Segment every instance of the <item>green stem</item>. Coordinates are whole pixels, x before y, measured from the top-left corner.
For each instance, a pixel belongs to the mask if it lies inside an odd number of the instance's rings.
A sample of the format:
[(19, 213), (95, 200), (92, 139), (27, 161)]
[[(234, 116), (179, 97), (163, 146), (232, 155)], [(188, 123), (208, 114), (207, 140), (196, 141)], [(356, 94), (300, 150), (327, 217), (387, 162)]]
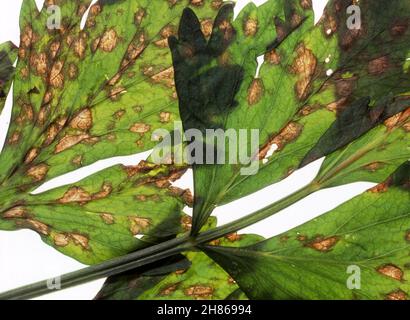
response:
[(202, 233), (197, 236), (196, 241), (199, 245), (222, 237), (229, 234), (245, 228), (263, 220), (286, 208), (311, 194), (316, 191), (320, 190), (321, 186), (313, 182), (312, 183), (290, 195), (273, 204), (259, 210), (242, 218), (232, 222)]
[[(202, 244), (204, 244), (254, 224), (267, 218), (302, 199), (321, 188), (314, 182), (307, 186), (275, 203), (235, 221), (205, 232), (199, 234), (194, 238), (187, 235), (158, 244), (128, 255), (104, 262), (98, 265), (88, 267), (56, 278), (60, 281), (62, 290), (64, 289), (85, 283), (91, 281), (119, 274), (160, 260), (185, 251), (193, 249)], [(47, 294), (51, 292), (47, 285), (48, 281), (44, 280), (39, 282), (0, 294), (0, 300), (11, 299), (28, 299), (42, 295)]]

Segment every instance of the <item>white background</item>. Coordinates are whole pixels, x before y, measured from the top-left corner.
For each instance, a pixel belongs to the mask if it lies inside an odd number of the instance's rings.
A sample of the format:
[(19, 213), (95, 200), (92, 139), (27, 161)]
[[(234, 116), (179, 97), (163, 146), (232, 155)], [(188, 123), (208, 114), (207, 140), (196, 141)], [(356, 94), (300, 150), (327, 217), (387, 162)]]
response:
[[(0, 292), (79, 269), (85, 266), (70, 258), (65, 256), (43, 243), (38, 235), (31, 231), (23, 230), (14, 232), (6, 232), (0, 231)], [(357, 183), (349, 185), (321, 191), (314, 194), (274, 216), (243, 231), (257, 233), (266, 237), (270, 237), (283, 232), (328, 211), (374, 185), (369, 183)], [(312, 180), (320, 167), (320, 160), (296, 172), (285, 180), (238, 201), (219, 208), (215, 212), (220, 224), (231, 221), (265, 206), (295, 191)], [(75, 182), (94, 172), (118, 163), (130, 164), (137, 164), (140, 160), (145, 159), (148, 153), (133, 156), (104, 160), (93, 165), (55, 179), (40, 188), (38, 192), (62, 185)], [(0, 1), (0, 43), (11, 40), (18, 46), (19, 40), (18, 18), (22, 0)], [(104, 280), (100, 280), (88, 284), (57, 292), (41, 297), (41, 299), (92, 299), (98, 291)], [(11, 100), (9, 95), (6, 107), (0, 117), (0, 150), (4, 141), (7, 126), (9, 122), (11, 109)], [(326, 0), (314, 0), (316, 20), (321, 16)], [(181, 187), (192, 187), (192, 176), (189, 172), (178, 183)], [(249, 0), (239, 0), (236, 9), (237, 11), (246, 4)], [(37, 0), (38, 7), (42, 7), (43, 0)], [(255, 4), (262, 4), (265, 0), (255, 0)]]

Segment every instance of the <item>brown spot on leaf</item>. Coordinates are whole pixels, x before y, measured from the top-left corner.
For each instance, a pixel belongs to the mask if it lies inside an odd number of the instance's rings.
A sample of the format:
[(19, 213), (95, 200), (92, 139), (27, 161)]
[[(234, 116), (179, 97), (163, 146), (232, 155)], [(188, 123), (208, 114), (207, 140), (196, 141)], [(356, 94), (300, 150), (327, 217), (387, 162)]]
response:
[(368, 73), (375, 76), (380, 75), (384, 73), (389, 69), (390, 65), (389, 59), (388, 56), (384, 56), (377, 58), (370, 61), (368, 65)]
[(369, 192), (374, 193), (382, 193), (387, 192), (387, 191), (391, 184), (391, 180), (390, 179), (386, 181), (382, 183), (381, 183), (370, 189), (369, 188)]
[(398, 267), (392, 264), (387, 264), (377, 268), (377, 272), (378, 272), (388, 277), (392, 278), (396, 280), (401, 281), (403, 280), (403, 271)]
[(243, 27), (245, 36), (246, 36), (250, 37), (255, 35), (258, 31), (258, 21), (254, 19), (250, 18), (244, 22), (244, 26)]
[(320, 236), (311, 242), (306, 245), (311, 248), (321, 252), (325, 252), (329, 251), (336, 245), (339, 240), (338, 237), (335, 236), (326, 238)]
[(84, 4), (79, 4), (77, 10), (77, 15), (81, 17), (84, 15), (87, 10), (87, 6)]
[(313, 53), (310, 49), (306, 48), (304, 44), (298, 46), (297, 51), (297, 56), (292, 65), (291, 69), (294, 74), (298, 75), (299, 79), (295, 86), (295, 90), (298, 98), (302, 100), (306, 99), (310, 90), (311, 82), (317, 66), (317, 60)]
[(278, 17), (275, 17), (274, 20), (277, 36), (278, 41), (283, 41), (285, 37), (289, 34), (288, 26)]
[(145, 17), (146, 11), (144, 9), (140, 8), (141, 9), (138, 9), (134, 16), (134, 22), (136, 26), (142, 25), (141, 24), (141, 23), (144, 17)]
[(203, 6), (204, 2), (204, 0), (190, 0), (190, 4), (194, 6), (201, 7), (199, 6)]
[(271, 64), (278, 65), (280, 64), (281, 58), (280, 56), (275, 49), (273, 49), (269, 51), (265, 54), (265, 61), (266, 61)]
[(135, 123), (129, 130), (134, 133), (144, 134), (144, 133), (148, 132), (151, 128), (151, 126), (147, 124), (143, 123)]
[(391, 117), (384, 121), (384, 123), (388, 130), (391, 130), (397, 127), (404, 125), (406, 121), (410, 118), (410, 108), (407, 108), (406, 110), (399, 113)]
[(390, 34), (394, 37), (399, 37), (403, 35), (407, 32), (409, 26), (409, 22), (407, 21), (395, 21), (393, 25), (390, 30)]
[(81, 166), (82, 164), (83, 157), (82, 155), (78, 155), (74, 157), (71, 162), (75, 165), (77, 166)]
[(51, 86), (55, 88), (62, 88), (64, 85), (64, 76), (62, 73), (63, 66), (64, 66), (63, 62), (59, 61), (57, 61), (53, 66), (51, 70), (49, 83), (50, 83)]
[(47, 56), (45, 53), (41, 53), (37, 54), (33, 53), (30, 59), (30, 64), (32, 69), (34, 69), (37, 75), (41, 75), (42, 76), (46, 74), (48, 69), (48, 65)]
[(43, 126), (45, 123), (50, 110), (50, 106), (51, 105), (47, 104), (43, 106), (42, 106), (39, 111), (37, 118), (37, 123), (39, 126)]
[(291, 15), (290, 22), (290, 26), (295, 29), (296, 28), (302, 23), (303, 19), (303, 17), (295, 12)]
[(36, 220), (29, 219), (25, 221), (28, 223), (28, 227), (45, 236), (49, 234), (49, 229), (47, 225), (43, 223)]
[(187, 269), (183, 269), (175, 271), (176, 276), (177, 275), (181, 275), (185, 273), (186, 273)]
[(108, 213), (103, 213), (101, 214), (100, 215), (101, 219), (103, 220), (105, 224), (110, 225), (114, 224), (115, 223), (115, 219), (113, 215)]
[(369, 164), (364, 167), (366, 171), (367, 170), (373, 172), (374, 172), (381, 168), (382, 166), (383, 168), (383, 163), (379, 162), (376, 162)]
[(399, 289), (398, 289), (386, 295), (385, 299), (388, 300), (407, 300), (407, 294), (403, 291)]
[(151, 80), (152, 79), (154, 83), (159, 83), (164, 85), (167, 87), (172, 88), (175, 86), (174, 75), (174, 68), (172, 67), (165, 69), (151, 76)]
[[(121, 63), (123, 69), (127, 68), (134, 63), (137, 58), (139, 58), (147, 46), (145, 37), (144, 33), (141, 33), (129, 46), (127, 50), (127, 54), (126, 58), (122, 61), (122, 65)], [(167, 39), (163, 39), (164, 41), (163, 45), (167, 46)]]
[(77, 78), (78, 74), (78, 68), (74, 63), (70, 63), (68, 69), (68, 75), (70, 79), (71, 80), (75, 80)]
[(129, 177), (133, 177), (135, 175), (139, 173), (143, 173), (148, 172), (155, 168), (156, 166), (155, 164), (149, 163), (145, 161), (141, 161), (138, 165), (134, 166), (125, 166), (123, 167)]
[(113, 118), (117, 119), (115, 120), (119, 120), (126, 114), (126, 110), (122, 109), (121, 109), (117, 111), (113, 114)]
[(26, 80), (29, 74), (29, 70), (28, 67), (25, 67), (21, 69), (20, 72), (21, 77), (25, 80), (25, 78)]
[(54, 58), (56, 57), (61, 45), (62, 44), (58, 41), (54, 41), (50, 46), (50, 54), (51, 58), (55, 59)]
[(27, 211), (25, 207), (19, 206), (8, 210), (4, 213), (3, 214), (3, 218), (8, 219), (18, 218), (22, 218), (26, 217)]
[(130, 228), (130, 230), (134, 236), (140, 234), (151, 225), (151, 220), (146, 218), (133, 217), (129, 217), (130, 223), (131, 223)]
[(92, 16), (97, 16), (102, 11), (101, 6), (99, 3), (97, 3), (92, 6), (91, 6), (89, 14)]
[(192, 207), (193, 203), (193, 196), (190, 189), (182, 189), (177, 187), (171, 186), (170, 189), (171, 193), (175, 195), (180, 196), (188, 206)]
[(330, 36), (337, 31), (337, 26), (338, 28), (337, 22), (334, 16), (325, 10), (323, 17), (323, 28), (324, 34), (328, 37)]
[(160, 122), (163, 123), (167, 123), (169, 122), (171, 117), (171, 113), (167, 112), (161, 112), (160, 115)]
[(101, 199), (105, 198), (110, 195), (113, 189), (112, 185), (109, 183), (105, 182), (102, 186), (100, 191), (94, 194), (93, 193), (92, 199)]
[(278, 146), (278, 150), (279, 150), (283, 149), (286, 145), (295, 140), (299, 137), (302, 132), (303, 128), (304, 127), (300, 124), (296, 122), (290, 122), (283, 130), (268, 143), (271, 145), (275, 144)]
[(181, 218), (181, 224), (184, 230), (186, 231), (190, 231), (192, 227), (192, 217), (187, 215), (186, 215)]
[(248, 105), (250, 105), (251, 106), (257, 104), (261, 99), (264, 93), (264, 85), (262, 79), (257, 78), (253, 80), (249, 88), (248, 89), (248, 97), (247, 95)]
[(134, 197), (139, 201), (146, 201), (147, 200), (147, 196), (143, 195), (138, 195)]
[(9, 145), (13, 145), (17, 144), (20, 140), (21, 135), (19, 131), (15, 131), (8, 139), (7, 141)]
[(31, 27), (30, 26), (26, 26), (20, 37), (20, 46), (23, 48), (30, 48), (32, 43), (34, 42), (36, 37)]
[(53, 241), (56, 246), (60, 247), (64, 247), (68, 245), (70, 240), (69, 236), (65, 234), (59, 233), (53, 235)]
[(305, 242), (308, 238), (307, 236), (303, 235), (298, 235), (296, 238), (297, 240), (301, 242)]
[(288, 235), (284, 235), (279, 238), (279, 239), (281, 243), (285, 243), (289, 240), (289, 236)]
[(71, 128), (85, 131), (90, 129), (92, 126), (93, 122), (91, 110), (88, 108), (86, 108), (82, 110), (71, 120), (70, 125)]
[(15, 120), (18, 125), (22, 125), (25, 123), (30, 123), (33, 121), (34, 117), (34, 113), (32, 105), (28, 103), (22, 103), (21, 106), (21, 111), (19, 115)]
[(317, 110), (321, 108), (321, 106), (320, 105), (316, 105), (310, 106), (312, 105), (307, 105), (303, 107), (302, 107), (298, 113), (301, 116), (307, 116), (311, 114)]
[(27, 175), (30, 177), (35, 181), (42, 181), (45, 177), (49, 169), (49, 167), (45, 164), (39, 164), (41, 165), (34, 166), (28, 169), (27, 171)]
[(212, 19), (203, 19), (201, 22), (201, 28), (202, 32), (206, 38), (210, 37), (212, 33), (213, 27), (213, 23)]
[(308, 10), (306, 9), (311, 9), (312, 7), (312, 1), (310, 0), (300, 0), (300, 4), (303, 9)]
[(86, 191), (80, 187), (71, 187), (63, 196), (63, 197), (58, 200), (59, 202), (64, 204), (67, 203), (77, 203), (75, 202), (82, 204), (92, 200), (92, 198), (90, 194)]
[(18, 57), (21, 59), (26, 59), (26, 55), (27, 53), (26, 49), (25, 49), (22, 47), (21, 46), (18, 50)]
[(218, 27), (221, 32), (222, 32), (224, 40), (227, 41), (231, 41), (233, 38), (235, 34), (235, 31), (231, 23), (227, 20), (223, 20), (219, 25)]
[[(50, 145), (54, 140), (65, 124), (67, 120), (67, 117), (62, 117), (50, 125), (47, 130), (46, 137), (45, 141), (44, 141), (43, 145), (46, 146)], [(49, 109), (50, 108), (46, 108), (45, 110), (44, 108), (44, 115), (43, 115), (41, 116), (45, 118), (41, 121), (46, 121), (45, 117), (48, 115)]]
[(90, 137), (90, 138), (83, 140), (82, 143), (89, 145), (94, 145), (100, 141), (100, 138), (96, 137)]
[(356, 86), (358, 78), (356, 76), (346, 79), (339, 79), (335, 80), (336, 88), (337, 95), (340, 97), (350, 97), (353, 91)]
[(40, 150), (37, 148), (31, 148), (27, 153), (24, 162), (26, 164), (30, 164), (38, 155)]
[(210, 298), (212, 295), (214, 290), (212, 287), (201, 285), (197, 285), (188, 288), (184, 290), (185, 295), (190, 296), (192, 296), (198, 299)]
[(410, 242), (410, 230), (408, 230), (405, 235), (405, 240)]
[(80, 59), (84, 58), (86, 49), (86, 35), (85, 33), (81, 33), (78, 38), (76, 38), (73, 42), (72, 47), (73, 45), (73, 50), (76, 56), (80, 58)]
[(219, 10), (221, 7), (223, 3), (223, 0), (213, 0), (211, 3), (211, 7), (215, 10)]
[(167, 25), (160, 31), (160, 35), (162, 39), (155, 42), (155, 46), (156, 45), (159, 47), (164, 48), (168, 47), (168, 38), (173, 35), (176, 35), (176, 30), (175, 26), (171, 25)]
[(49, 91), (45, 93), (44, 98), (44, 103), (48, 104), (53, 98), (53, 96), (52, 92)]
[(361, 33), (360, 30), (352, 30), (348, 29), (350, 30), (346, 30), (344, 34), (342, 36), (341, 42), (341, 46), (343, 50), (348, 50), (353, 47), (354, 43), (356, 42), (359, 37)]
[(104, 32), (104, 33), (100, 40), (99, 44), (99, 48), (104, 51), (107, 52), (112, 52), (115, 48), (117, 46), (118, 38), (117, 32), (112, 28), (108, 30)]
[(121, 86), (117, 86), (117, 87), (112, 88), (109, 93), (109, 98), (113, 101), (117, 101), (120, 97), (120, 95), (126, 92), (125, 88)]
[(78, 234), (73, 234), (75, 233), (71, 234), (70, 235), (76, 245), (80, 246), (84, 249), (88, 250), (89, 248), (89, 240), (86, 236)]
[(242, 236), (237, 233), (231, 233), (233, 234), (226, 235), (225, 238), (231, 242), (235, 242), (241, 240)]
[(221, 241), (220, 239), (216, 239), (209, 242), (209, 244), (213, 246), (219, 246), (221, 242)]
[(67, 135), (62, 138), (58, 143), (55, 148), (54, 153), (57, 154), (62, 152), (78, 144), (86, 139), (90, 138), (91, 137), (87, 134), (81, 134), (77, 135)]
[(179, 284), (175, 284), (168, 286), (164, 288), (160, 291), (159, 295), (164, 296), (168, 296), (170, 295), (177, 290)]

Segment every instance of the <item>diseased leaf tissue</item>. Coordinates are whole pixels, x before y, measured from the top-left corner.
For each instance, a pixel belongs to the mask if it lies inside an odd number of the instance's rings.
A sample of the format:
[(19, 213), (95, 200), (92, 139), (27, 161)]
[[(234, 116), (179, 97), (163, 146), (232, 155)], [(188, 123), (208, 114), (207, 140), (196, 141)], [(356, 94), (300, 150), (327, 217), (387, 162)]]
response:
[[(410, 248), (410, 138), (410, 4), (407, 0), (383, 1), (375, 5), (374, 1), (330, 0), (319, 22), (315, 25), (311, 0), (269, 0), (259, 7), (250, 2), (234, 19), (234, 3), (220, 0), (101, 0), (90, 6), (91, 0), (46, 0), (40, 12), (33, 0), (23, 0), (20, 20), (21, 40), (18, 48), (11, 43), (0, 44), (0, 112), (13, 82), (13, 105), (11, 121), (4, 147), (0, 155), (0, 230), (33, 229), (44, 242), (78, 261), (101, 268), (115, 257), (123, 269), (110, 275), (96, 299), (377, 299), (404, 300), (410, 298), (408, 253)], [(172, 185), (189, 167), (176, 163), (156, 164), (148, 160), (129, 167), (117, 166), (103, 170), (76, 183), (33, 195), (34, 190), (51, 179), (109, 157), (132, 154), (152, 149), (159, 142), (151, 138), (156, 129), (173, 130), (175, 121), (182, 121), (184, 129), (258, 129), (260, 134), (259, 151), (252, 158), (259, 163), (259, 171), (253, 176), (240, 176), (241, 165), (226, 164), (194, 165), (194, 190), (182, 190)], [(265, 240), (259, 236), (239, 234), (240, 229), (263, 219), (316, 191), (359, 181), (375, 182), (375, 187), (318, 218), (281, 235)], [(285, 178), (298, 169), (323, 156), (324, 161), (318, 176), (307, 186), (291, 196), (231, 224), (220, 227), (211, 215), (216, 207), (241, 198)], [(348, 27), (349, 9), (353, 5), (360, 6), (360, 28)], [(48, 28), (50, 5), (60, 7), (60, 28)], [(134, 268), (126, 265), (138, 252), (142, 260)], [(360, 280), (352, 281), (347, 270), (360, 270)], [(183, 213), (186, 205), (193, 207), (193, 218)], [(257, 59), (264, 55), (264, 61), (258, 70)], [(85, 14), (85, 27), (79, 26)]]

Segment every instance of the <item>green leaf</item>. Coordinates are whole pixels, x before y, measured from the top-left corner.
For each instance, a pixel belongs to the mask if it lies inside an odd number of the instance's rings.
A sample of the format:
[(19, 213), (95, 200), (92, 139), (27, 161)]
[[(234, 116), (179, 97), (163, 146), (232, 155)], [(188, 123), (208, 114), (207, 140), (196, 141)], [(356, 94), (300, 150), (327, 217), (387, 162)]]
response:
[[(212, 19), (217, 12), (218, 4), (214, 1), (150, 1), (146, 0), (134, 1), (129, 0), (109, 2), (101, 0), (92, 6), (83, 31), (79, 26), (82, 16), (91, 1), (75, 1), (61, 0), (52, 2), (61, 8), (61, 29), (49, 30), (46, 23), (49, 18), (46, 5), (39, 13), (33, 0), (25, 0), (22, 7), (20, 22), (22, 35), (14, 94), (14, 103), (12, 119), (5, 148), (0, 157), (0, 182), (4, 185), (39, 183), (102, 159), (114, 156), (127, 155), (148, 150), (158, 142), (151, 141), (151, 134), (156, 128), (172, 129), (174, 120), (179, 119), (173, 76), (172, 60), (166, 39), (177, 29), (182, 10), (187, 6), (192, 7), (203, 20)], [(34, 180), (26, 174), (30, 168), (40, 165), (45, 168), (43, 175)]]
[[(205, 133), (205, 128), (239, 129), (260, 128), (264, 137), (268, 136), (271, 128), (265, 129), (267, 122), (266, 114), (272, 112), (271, 105), (266, 103), (259, 108), (256, 106), (270, 87), (264, 89), (260, 79), (254, 78), (257, 66), (257, 57), (270, 47), (285, 39), (293, 30), (299, 28), (305, 18), (313, 22), (313, 17), (309, 1), (300, 5), (299, 1), (269, 1), (259, 7), (250, 4), (244, 8), (236, 19), (232, 21), (232, 5), (223, 6), (215, 22), (213, 31), (208, 41), (199, 28), (199, 23), (190, 10), (184, 13), (180, 27), (178, 40), (172, 38), (172, 44), (176, 83), (180, 103), (179, 107), (185, 130), (192, 128), (202, 129)], [(222, 166), (194, 165), (195, 197), (193, 232), (197, 232), (208, 218), (217, 202), (222, 200), (227, 187), (239, 173), (241, 167), (228, 165)]]
[[(360, 1), (362, 28), (358, 31), (346, 29), (346, 9), (352, 1), (344, 1), (330, 1), (322, 18), (316, 26), (296, 30), (297, 35), (304, 44), (306, 50), (300, 50), (300, 54), (295, 56), (295, 47), (285, 41), (275, 50), (267, 54), (265, 58), (268, 62), (262, 66), (260, 76), (271, 74), (275, 70), (275, 82), (278, 94), (298, 83), (290, 78), (287, 86), (284, 81), (288, 78), (287, 71), (294, 65), (309, 66), (302, 62), (309, 57), (314, 61), (316, 66), (310, 82), (311, 90), (307, 98), (300, 101), (297, 113), (282, 129), (278, 134), (273, 134), (267, 143), (262, 147), (261, 155), (265, 156), (271, 146), (277, 145), (278, 149), (271, 156), (267, 155), (257, 175), (237, 178), (224, 198), (225, 202), (234, 200), (265, 187), (286, 177), (301, 166), (308, 163), (307, 154), (316, 144), (319, 148), (319, 140), (345, 108), (352, 110), (363, 97), (371, 97), (371, 105), (381, 105), (390, 99), (395, 99), (402, 94), (401, 100), (408, 98), (409, 78), (409, 68), (408, 59), (410, 55), (408, 44), (410, 40), (408, 1), (385, 2), (379, 6), (374, 6), (371, 1)], [(283, 102), (288, 100), (289, 92), (284, 92), (278, 103), (278, 110), (290, 108)], [(333, 141), (333, 146), (344, 144), (340, 136)], [(335, 148), (322, 151), (321, 157), (326, 155)], [(332, 70), (333, 74), (329, 78), (326, 74), (326, 70)], [(356, 122), (366, 121), (357, 117)], [(347, 127), (345, 133), (352, 129)], [(389, 63), (382, 63), (386, 59)]]
[(55, 189), (36, 195), (19, 195), (20, 203), (11, 205), (8, 209), (0, 211), (0, 228), (4, 230), (13, 230), (23, 228), (28, 228), (37, 232), (41, 237), (43, 241), (65, 254), (87, 264), (94, 264), (123, 255), (152, 244), (151, 242), (144, 239), (138, 240), (136, 236), (145, 236), (159, 239), (166, 238), (185, 231), (183, 224), (183, 215), (182, 210), (186, 204), (184, 199), (186, 195), (184, 190), (170, 186), (170, 182), (183, 175), (184, 169), (167, 166), (156, 166), (143, 162), (139, 165), (134, 167), (116, 166), (95, 174), (77, 183)]
[(17, 48), (12, 42), (8, 42), (0, 44), (0, 113), (4, 106), (11, 84), (13, 80), (14, 73), (14, 69), (13, 65), (17, 57)]
[(241, 289), (252, 299), (377, 299), (406, 300), (410, 289), (408, 281), (410, 275), (408, 254), (410, 243), (410, 163), (407, 162), (388, 180), (351, 200), (326, 214), (290, 231), (255, 245), (236, 249), (210, 246), (205, 247), (204, 251), (227, 271), (238, 283)]
[[(305, 11), (297, 8), (289, 11), (283, 3), (270, 1), (255, 10), (255, 14), (271, 9), (272, 14), (284, 18), (287, 12), (288, 21), (300, 21), (292, 28), (286, 28), (285, 37), (280, 37), (265, 55), (265, 61), (260, 70), (258, 77), (254, 77), (256, 66), (253, 48), (245, 45), (247, 38), (242, 31), (247, 17), (246, 12), (232, 23), (236, 36), (226, 51), (224, 65), (240, 65), (244, 71), (243, 81), (235, 98), (236, 105), (224, 118), (222, 129), (259, 129), (262, 144), (254, 160), (261, 160), (258, 174), (241, 176), (242, 165), (210, 165), (198, 166), (195, 171), (195, 184), (194, 229), (198, 229), (200, 225), (215, 207), (237, 199), (283, 179), (298, 168), (319, 157), (325, 156), (361, 136), (393, 114), (403, 111), (408, 106), (409, 70), (408, 65), (410, 33), (409, 28), (409, 2), (403, 1), (386, 2), (376, 7), (369, 1), (361, 1), (362, 30), (349, 30), (345, 24), (349, 17), (346, 12), (352, 1), (337, 0), (330, 1), (320, 22), (314, 25), (308, 2), (303, 2)], [(355, 108), (363, 97), (370, 97), (371, 104), (364, 103), (361, 108)], [(338, 132), (343, 130), (347, 135), (337, 136), (337, 143), (331, 144)], [(268, 152), (275, 144), (278, 148), (271, 156)], [(349, 118), (354, 118), (355, 124), (346, 123)], [(275, 19), (278, 30), (283, 30)], [(404, 104), (396, 103), (403, 98)], [(404, 144), (396, 143), (397, 149)], [(317, 144), (316, 150), (308, 153)]]
[[(21, 39), (15, 77), (12, 117), (4, 149), (0, 155), (0, 230), (29, 228), (38, 232), (44, 241), (66, 254), (84, 263), (92, 264), (131, 252), (160, 239), (167, 238), (183, 231), (181, 225), (182, 209), (190, 197), (186, 192), (167, 185), (182, 174), (183, 168), (156, 166), (147, 163), (125, 170), (120, 167), (106, 169), (77, 183), (36, 195), (30, 193), (41, 184), (55, 177), (109, 157), (132, 154), (151, 149), (157, 142), (151, 140), (151, 133), (158, 128), (172, 129), (173, 121), (179, 119), (171, 56), (167, 39), (177, 30), (180, 16), (186, 6), (192, 7), (201, 19), (204, 26), (215, 16), (220, 5), (219, 1), (155, 1), (145, 0), (99, 1), (90, 8), (84, 29), (80, 29), (80, 23), (91, 1), (87, 0), (72, 1), (64, 0), (46, 1), (42, 10), (38, 11), (34, 0), (23, 0), (20, 18)], [(48, 7), (51, 3), (61, 8), (61, 29), (50, 28)], [(10, 44), (2, 45), (9, 54), (9, 61), (1, 56), (1, 71), (14, 60), (15, 51)], [(144, 241), (136, 239), (134, 235), (147, 235)]]
[[(225, 272), (213, 261), (202, 252), (198, 251), (185, 254), (186, 258), (182, 260), (180, 256), (174, 257), (166, 261), (161, 261), (156, 264), (135, 270), (129, 273), (108, 278), (102, 289), (97, 296), (97, 299), (109, 300), (129, 300), (133, 299), (144, 300), (163, 299), (167, 300), (192, 299), (232, 299), (245, 298), (232, 278)], [(249, 245), (261, 240), (261, 237), (253, 235), (240, 235), (234, 234), (225, 238), (215, 241), (218, 245), (235, 246)]]

